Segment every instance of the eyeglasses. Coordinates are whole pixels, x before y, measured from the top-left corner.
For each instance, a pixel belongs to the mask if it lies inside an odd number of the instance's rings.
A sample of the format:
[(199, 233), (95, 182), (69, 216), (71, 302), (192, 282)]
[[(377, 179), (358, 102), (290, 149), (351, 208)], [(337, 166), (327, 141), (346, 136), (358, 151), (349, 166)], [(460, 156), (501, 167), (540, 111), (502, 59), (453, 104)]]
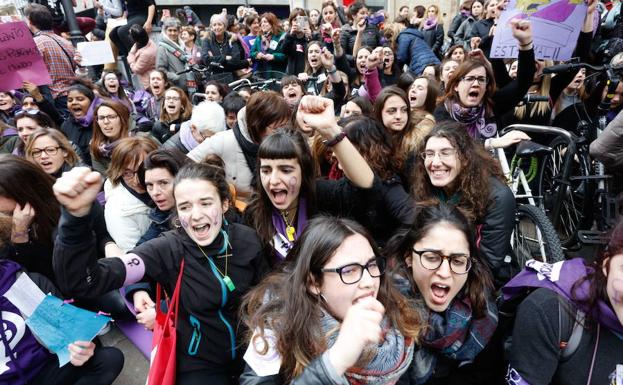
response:
[(471, 84), (475, 81), (477, 81), (479, 85), (484, 85), (488, 84), (488, 78), (486, 77), (466, 76), (460, 79), (462, 81), (466, 83)]
[(365, 265), (354, 263), (335, 268), (329, 268), (321, 269), (322, 272), (331, 272), (339, 274), (340, 278), (344, 284), (354, 284), (360, 281), (363, 276), (364, 269), (368, 271), (369, 275), (374, 278), (379, 277), (384, 273), (386, 264), (384, 258), (380, 257), (375, 257)]
[(136, 175), (138, 171), (131, 170), (129, 169), (125, 169), (122, 174), (123, 178), (127, 179), (131, 179), (132, 178)]
[(104, 115), (102, 116), (98, 116), (97, 119), (100, 122), (107, 121), (111, 121), (115, 120), (120, 117), (117, 115)]
[(420, 154), (421, 158), (426, 161), (431, 161), (437, 156), (442, 160), (446, 160), (456, 155), (457, 151), (453, 148), (446, 148), (444, 149), (443, 149), (438, 152), (430, 150), (425, 151)]
[(461, 275), (468, 273), (472, 265), (471, 259), (468, 255), (462, 254), (454, 254), (447, 256), (436, 250), (426, 250), (422, 251), (413, 249), (413, 252), (419, 256), (421, 265), (428, 270), (436, 270), (440, 268), (444, 260), (448, 259), (450, 269), (453, 273)]
[(44, 151), (48, 156), (52, 156), (57, 154), (60, 147), (59, 146), (53, 147), (55, 146), (52, 146), (41, 149), (34, 149), (31, 153), (31, 154), (33, 158), (37, 158), (41, 156)]
[(20, 115), (28, 115), (35, 116), (42, 112), (36, 109), (26, 109), (22, 108), (16, 111), (14, 116), (17, 117)]
[(168, 96), (163, 99), (166, 101), (179, 101), (180, 99), (180, 97), (178, 96)]

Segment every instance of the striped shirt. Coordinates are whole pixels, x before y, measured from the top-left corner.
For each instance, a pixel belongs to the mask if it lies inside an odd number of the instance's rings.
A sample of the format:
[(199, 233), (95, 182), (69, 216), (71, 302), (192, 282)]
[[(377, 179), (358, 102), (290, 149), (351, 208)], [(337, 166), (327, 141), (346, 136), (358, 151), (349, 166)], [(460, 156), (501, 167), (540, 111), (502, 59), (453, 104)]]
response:
[(67, 40), (55, 34), (51, 31), (39, 31), (34, 36), (34, 40), (44, 60), (52, 81), (50, 88), (53, 98), (60, 96), (65, 96), (72, 81), (76, 76), (74, 71), (73, 58), (75, 50), (72, 44)]

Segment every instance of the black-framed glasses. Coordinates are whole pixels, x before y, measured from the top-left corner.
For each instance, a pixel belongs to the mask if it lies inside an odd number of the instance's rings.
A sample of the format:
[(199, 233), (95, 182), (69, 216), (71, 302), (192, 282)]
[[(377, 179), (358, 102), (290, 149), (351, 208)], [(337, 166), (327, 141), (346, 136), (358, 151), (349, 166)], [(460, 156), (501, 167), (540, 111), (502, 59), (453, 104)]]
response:
[(320, 270), (323, 272), (328, 272), (337, 273), (344, 284), (354, 284), (360, 281), (363, 276), (364, 270), (367, 270), (370, 276), (374, 278), (379, 277), (384, 273), (386, 265), (385, 259), (381, 257), (375, 257), (366, 263), (366, 265), (362, 265), (357, 263), (348, 264), (337, 268), (325, 268)]
[(130, 179), (137, 175), (138, 171), (138, 170), (136, 171), (128, 169), (125, 169), (122, 174), (123, 178)]
[(477, 81), (479, 85), (484, 85), (488, 84), (488, 78), (486, 77), (468, 76), (461, 78), (461, 80), (466, 83), (471, 84), (475, 81)]
[(114, 115), (110, 114), (112, 115), (102, 115), (97, 117), (97, 119), (99, 122), (108, 121), (112, 121), (118, 119), (119, 117), (118, 115)]
[(450, 269), (453, 273), (461, 275), (468, 273), (472, 266), (472, 260), (467, 254), (457, 254), (445, 255), (440, 252), (442, 251), (434, 250), (419, 250), (413, 249), (414, 253), (419, 256), (420, 262), (423, 267), (428, 270), (436, 270), (440, 268), (444, 260), (448, 260)]
[(34, 149), (31, 153), (31, 154), (33, 158), (37, 158), (41, 156), (44, 151), (48, 156), (52, 156), (57, 154), (59, 149), (60, 149), (60, 146), (51, 146), (41, 149)]

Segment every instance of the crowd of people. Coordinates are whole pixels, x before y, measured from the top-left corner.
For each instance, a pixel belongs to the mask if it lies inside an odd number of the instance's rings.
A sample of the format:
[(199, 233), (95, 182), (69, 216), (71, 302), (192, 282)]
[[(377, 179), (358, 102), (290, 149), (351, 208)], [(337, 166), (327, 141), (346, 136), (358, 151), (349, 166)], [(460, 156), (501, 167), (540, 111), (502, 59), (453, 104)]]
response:
[[(608, 78), (582, 69), (551, 75), (542, 71), (555, 63), (536, 59), (531, 21), (516, 18), (507, 25), (497, 25), (506, 0), (464, 0), (457, 15), (444, 23), (439, 6), (402, 6), (394, 17), (358, 1), (346, 6), (326, 0), (320, 9), (292, 9), (287, 19), (241, 6), (233, 16), (225, 10), (204, 21), (189, 7), (157, 13), (154, 0), (95, 0), (97, 17), (88, 30), (90, 39), (109, 41), (118, 61), (84, 71), (81, 56), (56, 27), (53, 7), (32, 3), (24, 8), (25, 21), (46, 64), (53, 83), (39, 86), (25, 80), (21, 89), (0, 92), (0, 318), (0, 384), (112, 384), (123, 367), (123, 352), (92, 340), (69, 344), (70, 364), (62, 366), (25, 325), (23, 309), (4, 295), (27, 276), (44, 292), (75, 301), (76, 306), (134, 320), (150, 331), (166, 303), (158, 300), (160, 286), (170, 297), (180, 281), (177, 321), (176, 384), (212, 384), (622, 384), (623, 377), (623, 221), (618, 222), (598, 258), (574, 258), (552, 265), (533, 260), (520, 267), (511, 245), (517, 203), (495, 154), (498, 148), (512, 154), (515, 144), (531, 139), (547, 145), (547, 139), (515, 130), (502, 134), (502, 128), (514, 123), (552, 125), (577, 133), (581, 119), (597, 119), (598, 106), (608, 93), (605, 131), (589, 147), (612, 175), (623, 175), (623, 83), (608, 92)], [(588, 1), (573, 55), (583, 62), (601, 64), (623, 52), (621, 2)], [(517, 59), (491, 58), (493, 35), (508, 27), (517, 45)], [(526, 94), (546, 97), (532, 103)], [(116, 71), (120, 62), (129, 72)]]

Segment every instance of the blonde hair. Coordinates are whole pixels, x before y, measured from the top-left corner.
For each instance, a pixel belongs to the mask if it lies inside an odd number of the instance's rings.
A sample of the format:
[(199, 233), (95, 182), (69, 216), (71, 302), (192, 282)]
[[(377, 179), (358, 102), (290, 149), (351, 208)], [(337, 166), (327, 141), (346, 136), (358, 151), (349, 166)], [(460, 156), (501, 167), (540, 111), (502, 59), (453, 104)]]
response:
[[(532, 117), (536, 115), (545, 115), (551, 110), (550, 101), (544, 102), (536, 102), (531, 104), (531, 107), (529, 112), (529, 116)], [(542, 78), (537, 90), (537, 95), (544, 96), (549, 96), (551, 84), (551, 74), (545, 74)], [(515, 107), (515, 116), (519, 119), (524, 119), (526, 116), (528, 105), (525, 103), (520, 106)], [(553, 61), (549, 60), (546, 60), (544, 66), (548, 67), (553, 65)]]
[(68, 164), (73, 167), (80, 162), (80, 159), (76, 152), (64, 134), (56, 129), (47, 127), (42, 127), (33, 132), (29, 137), (25, 150), (26, 158), (31, 161), (35, 161), (32, 155), (34, 143), (38, 138), (46, 136), (54, 140), (62, 150), (66, 152), (65, 161)]

